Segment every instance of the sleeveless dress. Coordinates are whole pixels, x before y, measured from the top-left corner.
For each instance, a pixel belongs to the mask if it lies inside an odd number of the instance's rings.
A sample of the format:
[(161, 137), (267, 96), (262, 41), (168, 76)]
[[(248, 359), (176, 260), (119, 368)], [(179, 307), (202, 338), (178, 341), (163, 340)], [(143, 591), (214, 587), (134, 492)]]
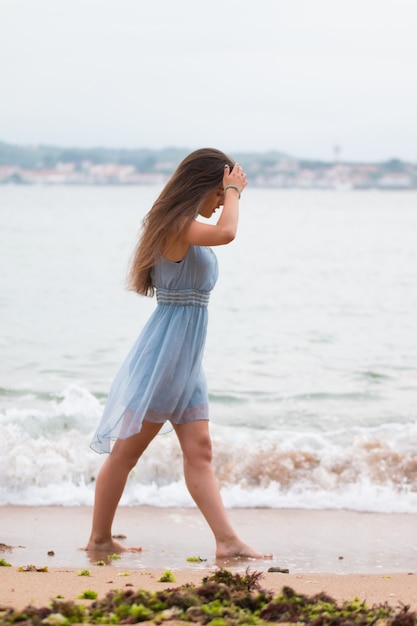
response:
[(156, 290), (157, 306), (121, 366), (112, 384), (101, 420), (91, 443), (91, 448), (99, 453), (110, 452), (111, 441), (119, 438), (124, 439), (140, 432), (143, 421), (163, 423), (167, 420), (177, 424), (208, 418), (208, 393), (202, 362), (208, 319), (207, 307), (210, 293), (216, 282), (218, 275), (217, 258), (210, 248), (191, 245), (184, 259), (178, 263), (162, 258), (152, 269), (152, 281)]

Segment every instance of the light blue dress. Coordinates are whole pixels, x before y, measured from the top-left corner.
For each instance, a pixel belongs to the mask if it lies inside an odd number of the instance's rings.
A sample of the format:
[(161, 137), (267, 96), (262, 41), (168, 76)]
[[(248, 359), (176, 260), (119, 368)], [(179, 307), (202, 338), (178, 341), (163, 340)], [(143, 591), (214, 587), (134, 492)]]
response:
[(208, 317), (207, 307), (210, 293), (216, 282), (218, 274), (217, 258), (210, 248), (191, 245), (185, 257), (179, 264), (163, 258), (152, 269), (152, 280), (156, 290), (157, 306), (120, 368), (112, 384), (101, 421), (91, 443), (92, 449), (100, 453), (111, 451), (111, 441), (119, 438), (124, 439), (140, 432), (143, 420), (160, 424), (168, 420), (178, 425), (199, 419), (208, 419), (208, 399), (207, 386), (202, 364)]

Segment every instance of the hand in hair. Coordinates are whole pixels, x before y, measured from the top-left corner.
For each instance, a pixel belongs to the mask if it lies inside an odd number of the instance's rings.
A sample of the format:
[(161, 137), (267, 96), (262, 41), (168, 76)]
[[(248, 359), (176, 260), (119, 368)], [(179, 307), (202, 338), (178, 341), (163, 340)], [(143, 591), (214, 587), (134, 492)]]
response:
[(236, 163), (231, 171), (229, 165), (225, 165), (225, 172), (223, 178), (223, 189), (227, 186), (237, 186), (241, 193), (247, 184), (246, 175), (240, 165)]

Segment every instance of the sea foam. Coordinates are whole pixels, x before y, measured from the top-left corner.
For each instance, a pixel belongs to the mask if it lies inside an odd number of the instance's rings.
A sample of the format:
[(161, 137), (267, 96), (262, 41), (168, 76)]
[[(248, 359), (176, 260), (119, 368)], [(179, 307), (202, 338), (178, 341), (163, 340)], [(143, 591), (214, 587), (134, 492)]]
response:
[[(362, 511), (417, 512), (417, 423), (395, 424), (327, 433), (286, 431), (265, 431), (241, 426), (234, 427), (211, 423), (214, 453), (213, 465), (227, 507), (311, 508), (343, 508)], [(63, 391), (52, 404), (49, 411), (14, 409), (1, 413), (0, 434), (4, 456), (9, 460), (0, 467), (0, 504), (72, 505), (92, 504), (96, 477), (104, 458), (89, 448), (95, 422), (102, 409), (102, 404), (87, 389), (71, 386)], [(130, 475), (122, 505), (193, 506), (183, 480), (181, 451), (173, 430), (156, 437)]]

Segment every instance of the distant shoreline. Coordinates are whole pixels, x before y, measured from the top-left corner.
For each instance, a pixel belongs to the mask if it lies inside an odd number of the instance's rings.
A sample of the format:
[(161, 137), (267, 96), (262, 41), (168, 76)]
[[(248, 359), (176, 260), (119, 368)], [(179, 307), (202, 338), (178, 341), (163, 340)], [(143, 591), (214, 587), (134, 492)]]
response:
[[(103, 186), (108, 185), (128, 186), (139, 185), (164, 185), (180, 161), (189, 151), (183, 148), (148, 149), (66, 148), (51, 146), (19, 146), (0, 142), (0, 184), (83, 185)], [(245, 169), (250, 185), (257, 188), (323, 190), (417, 190), (417, 164), (395, 159), (375, 163), (343, 162), (336, 151), (334, 161), (325, 162), (297, 158), (278, 151), (239, 153), (233, 155)]]
[[(304, 185), (293, 185), (287, 184), (283, 185), (270, 183), (251, 183), (251, 188), (260, 189), (291, 191), (295, 190), (306, 191), (333, 191), (337, 192), (346, 191), (352, 192), (359, 191), (405, 192), (410, 191), (417, 191), (417, 184), (413, 185), (400, 184), (368, 185), (358, 186), (341, 183), (330, 184), (320, 183), (312, 186)], [(112, 187), (142, 187), (163, 186), (164, 181), (132, 182), (134, 181), (122, 182), (109, 181), (93, 182), (89, 181), (83, 182), (78, 181), (76, 182), (41, 180), (43, 174), (40, 174), (38, 180), (0, 180), (0, 188), (9, 186), (18, 187), (82, 187), (86, 188), (91, 187), (99, 188)], [(0, 177), (1, 175), (1, 165), (0, 167)]]

